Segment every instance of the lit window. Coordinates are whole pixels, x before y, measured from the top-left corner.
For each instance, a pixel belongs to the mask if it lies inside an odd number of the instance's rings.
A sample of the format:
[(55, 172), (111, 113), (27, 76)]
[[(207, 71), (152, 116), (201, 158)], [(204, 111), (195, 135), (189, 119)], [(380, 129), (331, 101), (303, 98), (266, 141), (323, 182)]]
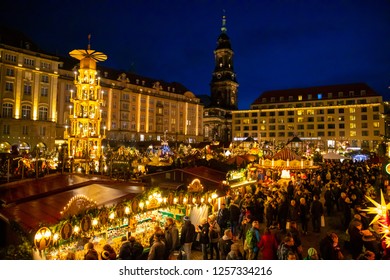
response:
[(5, 118), (11, 118), (13, 114), (13, 104), (9, 103), (4, 103), (2, 107), (2, 117)]

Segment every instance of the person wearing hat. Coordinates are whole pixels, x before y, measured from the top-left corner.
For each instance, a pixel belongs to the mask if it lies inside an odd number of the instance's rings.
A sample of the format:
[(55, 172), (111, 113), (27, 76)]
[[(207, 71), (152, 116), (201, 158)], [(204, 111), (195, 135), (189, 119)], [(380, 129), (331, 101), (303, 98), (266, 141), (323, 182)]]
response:
[(316, 249), (312, 247), (308, 249), (308, 255), (303, 259), (306, 260), (319, 260), (319, 257)]
[(117, 256), (116, 252), (110, 244), (105, 244), (101, 253), (101, 259), (104, 260), (115, 260)]
[(195, 227), (188, 216), (185, 216), (183, 220), (184, 222), (181, 230), (180, 241), (181, 246), (183, 246), (183, 249), (185, 253), (185, 256), (187, 260), (191, 260), (191, 252), (192, 244), (196, 238), (196, 234)]

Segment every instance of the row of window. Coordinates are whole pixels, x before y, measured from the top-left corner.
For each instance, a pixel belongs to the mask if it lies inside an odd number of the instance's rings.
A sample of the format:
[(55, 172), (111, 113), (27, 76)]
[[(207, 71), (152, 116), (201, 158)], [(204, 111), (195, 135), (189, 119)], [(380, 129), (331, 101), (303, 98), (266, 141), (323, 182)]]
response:
[[(28, 84), (24, 84), (23, 89), (23, 94), (28, 96), (32, 95), (32, 85)], [(10, 92), (14, 92), (14, 83), (12, 82), (6, 82), (5, 85), (5, 91)], [(40, 91), (40, 95), (43, 97), (48, 97), (49, 93), (49, 88), (47, 87), (41, 87)]]
[[(2, 113), (1, 117), (6, 118), (13, 118), (13, 104), (11, 103), (4, 103), (2, 107)], [(22, 105), (21, 108), (21, 118), (24, 119), (31, 119), (31, 113), (32, 109), (30, 105)], [(45, 106), (40, 106), (38, 110), (38, 119), (43, 121), (47, 121), (48, 119), (48, 108)]]
[[(326, 129), (345, 129), (346, 127), (344, 123), (336, 125), (337, 124), (316, 124), (318, 125), (310, 124), (306, 125), (306, 126), (302, 124), (294, 125), (287, 125), (289, 126), (281, 125), (276, 126), (274, 125), (269, 125), (268, 127), (264, 125), (261, 125), (260, 128), (261, 131), (267, 130), (272, 131), (276, 130), (280, 131), (287, 130), (306, 130), (304, 129), (310, 130), (319, 129), (317, 130)], [(259, 127), (259, 126), (235, 126), (235, 131), (250, 131), (248, 130), (257, 131)], [(373, 122), (369, 124), (374, 128), (379, 128), (380, 126), (380, 122)], [(368, 123), (364, 122), (365, 123), (359, 123), (359, 124), (362, 129), (366, 129), (370, 126), (369, 125)], [(348, 125), (350, 129), (356, 129), (358, 124), (354, 123), (349, 123), (349, 125)]]
[[(11, 125), (7, 124), (4, 124), (2, 129), (3, 135), (10, 135), (11, 133)], [(29, 135), (29, 131), (32, 129), (27, 125), (23, 125), (22, 128), (22, 135)], [(42, 136), (46, 136), (46, 127), (39, 127), (39, 135)], [(16, 129), (18, 129), (18, 127), (13, 127)]]
[[(362, 137), (366, 137), (370, 136), (368, 131), (362, 131), (360, 136), (357, 133), (357, 131), (350, 131), (349, 134), (344, 131), (338, 131), (338, 134), (334, 131), (329, 131), (327, 132), (323, 131), (319, 131), (313, 132), (307, 131), (306, 133), (304, 132), (301, 133), (301, 136), (306, 137)], [(245, 137), (249, 137), (250, 136), (256, 138), (259, 136), (264, 139), (271, 138), (277, 138), (275, 137), (283, 138), (287, 137), (290, 138), (295, 136), (296, 135), (296, 131), (293, 131), (289, 132), (261, 132), (259, 133), (255, 132), (235, 133), (235, 134), (237, 138)], [(373, 136), (380, 136), (380, 131), (378, 130), (374, 130), (373, 132)]]
[[(321, 122), (332, 122), (339, 121), (343, 122), (347, 119), (350, 121), (365, 121), (369, 120), (369, 115), (360, 115), (360, 119), (358, 116), (354, 115), (350, 115), (348, 119), (343, 116), (338, 116), (337, 118), (333, 116), (319, 117), (303, 117), (293, 118), (293, 117), (285, 119), (282, 118), (278, 119), (273, 118), (269, 118), (268, 121), (269, 124), (280, 123), (293, 123), (316, 122), (314, 121)], [(259, 119), (236, 119), (233, 123), (237, 125), (242, 124), (257, 124)], [(370, 120), (380, 120), (380, 115), (371, 115), (372, 118)], [(258, 122), (264, 124), (268, 123), (267, 122), (264, 118)]]
[[(37, 66), (36, 65), (36, 61), (34, 59), (25, 57), (24, 56), (23, 61), (24, 66), (33, 67)], [(6, 53), (4, 57), (6, 61), (13, 63), (16, 63), (17, 61), (17, 56), (12, 54)], [(45, 69), (49, 70), (52, 68), (52, 64), (48, 62), (42, 61), (39, 63), (41, 69)]]
[[(11, 77), (15, 77), (15, 70), (12, 68), (7, 68), (6, 71), (6, 76)], [(32, 72), (26, 72), (28, 71), (24, 72), (24, 79), (32, 82), (33, 78)], [(44, 83), (49, 83), (50, 79), (48, 75), (42, 74), (41, 77), (41, 82)]]
[(262, 98), (262, 103), (272, 102), (273, 103), (277, 101), (281, 102), (290, 101), (296, 101), (294, 100), (302, 101), (306, 97), (307, 100), (311, 100), (316, 99), (321, 100), (324, 98), (332, 99), (333, 98), (343, 98), (347, 97), (364, 96), (366, 95), (366, 90), (360, 90), (360, 92), (356, 92), (352, 90), (348, 92), (345, 92), (341, 91), (336, 94), (335, 94), (331, 92), (327, 93), (326, 95), (322, 93), (302, 95), (295, 96), (288, 96), (286, 99), (286, 96), (281, 96), (278, 98), (274, 97), (266, 98)]
[[(368, 113), (368, 107), (360, 107), (360, 111), (359, 108), (352, 107), (350, 108), (342, 108), (334, 109), (336, 108), (324, 109), (309, 109), (280, 111), (276, 112), (274, 111), (266, 112), (238, 113), (234, 113), (234, 119), (240, 118), (255, 117), (261, 116), (259, 117), (286, 116), (292, 116), (299, 115), (297, 116), (308, 115), (312, 115), (335, 114), (341, 114), (348, 113), (352, 114), (359, 113)], [(373, 106), (371, 111), (379, 113), (380, 109), (379, 106)]]

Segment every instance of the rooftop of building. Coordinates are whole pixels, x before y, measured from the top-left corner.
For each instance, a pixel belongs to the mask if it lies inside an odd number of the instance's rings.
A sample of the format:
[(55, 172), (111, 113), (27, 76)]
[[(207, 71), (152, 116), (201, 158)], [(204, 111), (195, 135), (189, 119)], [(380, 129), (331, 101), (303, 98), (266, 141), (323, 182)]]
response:
[[(304, 88), (296, 88), (281, 90), (276, 90), (266, 91), (261, 94), (251, 105), (256, 105), (274, 103), (302, 101), (328, 100), (342, 98), (349, 98), (366, 97), (381, 96), (377, 93), (365, 83), (352, 83), (350, 84), (344, 84), (321, 86), (310, 87)], [(341, 97), (339, 94), (341, 91), (343, 94)]]

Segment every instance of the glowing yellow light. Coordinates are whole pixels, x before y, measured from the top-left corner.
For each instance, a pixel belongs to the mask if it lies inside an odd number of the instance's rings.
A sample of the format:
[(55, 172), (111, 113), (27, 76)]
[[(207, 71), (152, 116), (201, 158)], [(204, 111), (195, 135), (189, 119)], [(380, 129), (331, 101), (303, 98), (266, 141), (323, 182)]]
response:
[(58, 233), (55, 233), (53, 237), (53, 240), (56, 241), (60, 238), (59, 237)]
[(125, 207), (125, 214), (129, 214), (130, 213), (130, 209), (127, 205), (127, 207)]
[(98, 219), (94, 218), (96, 219), (93, 219), (92, 224), (93, 226), (97, 226), (98, 224)]
[(111, 212), (109, 216), (109, 217), (111, 220), (115, 218), (115, 213), (113, 212)]

